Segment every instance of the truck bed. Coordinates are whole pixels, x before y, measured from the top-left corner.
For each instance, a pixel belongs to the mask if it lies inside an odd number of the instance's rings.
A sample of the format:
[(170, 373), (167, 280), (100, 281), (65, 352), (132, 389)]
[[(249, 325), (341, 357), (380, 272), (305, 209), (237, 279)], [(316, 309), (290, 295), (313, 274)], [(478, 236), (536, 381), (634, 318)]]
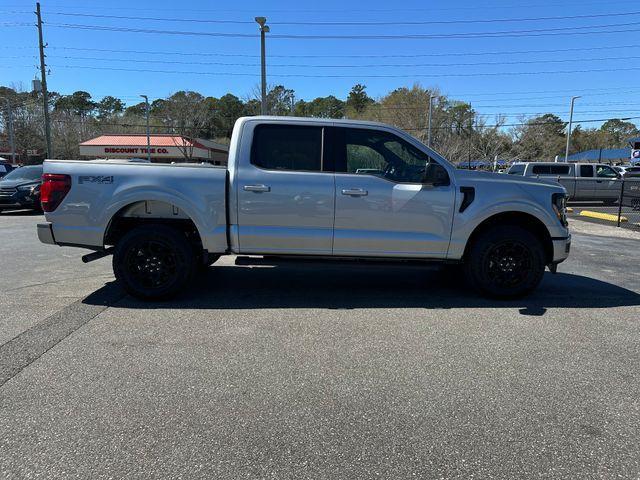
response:
[(65, 174), (71, 177), (71, 189), (60, 206), (54, 211), (46, 214), (47, 220), (52, 223), (52, 232), (57, 244), (62, 244), (101, 248), (104, 244), (105, 234), (113, 217), (120, 215), (152, 218), (160, 212), (166, 217), (167, 210), (174, 219), (190, 219), (196, 226), (201, 236), (204, 249), (210, 252), (223, 252), (227, 249), (226, 232), (227, 227), (225, 195), (227, 168), (205, 164), (160, 164), (105, 160), (86, 161), (70, 160), (45, 160), (43, 173)]

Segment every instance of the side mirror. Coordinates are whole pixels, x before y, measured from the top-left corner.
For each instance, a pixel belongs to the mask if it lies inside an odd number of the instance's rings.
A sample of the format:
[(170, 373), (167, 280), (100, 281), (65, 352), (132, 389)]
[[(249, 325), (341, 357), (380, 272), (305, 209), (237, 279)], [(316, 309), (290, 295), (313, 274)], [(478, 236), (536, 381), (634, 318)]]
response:
[(446, 186), (450, 185), (450, 181), (448, 173), (445, 168), (438, 164), (434, 162), (430, 162), (425, 168), (425, 172), (422, 183), (425, 185), (435, 186)]

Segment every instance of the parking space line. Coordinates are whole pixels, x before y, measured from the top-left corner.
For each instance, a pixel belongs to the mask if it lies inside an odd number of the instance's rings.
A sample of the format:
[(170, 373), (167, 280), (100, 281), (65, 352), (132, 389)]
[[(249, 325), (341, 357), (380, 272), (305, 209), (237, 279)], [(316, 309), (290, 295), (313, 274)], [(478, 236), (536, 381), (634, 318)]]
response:
[(41, 322), (4, 344), (0, 346), (0, 386), (1, 386), (56, 345), (123, 297), (124, 293), (117, 285), (111, 283), (90, 295), (91, 301), (79, 300), (48, 317)]

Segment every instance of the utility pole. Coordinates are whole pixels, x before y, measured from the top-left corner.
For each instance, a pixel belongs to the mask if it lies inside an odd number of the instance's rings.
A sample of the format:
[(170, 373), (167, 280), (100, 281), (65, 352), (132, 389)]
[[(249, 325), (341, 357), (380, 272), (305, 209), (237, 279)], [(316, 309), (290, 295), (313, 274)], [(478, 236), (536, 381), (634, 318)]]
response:
[(45, 47), (43, 40), (42, 23), (40, 3), (37, 1), (36, 6), (37, 23), (39, 38), (39, 45), (40, 63), (41, 79), (45, 125), (45, 133), (47, 148), (47, 158), (53, 158), (53, 153), (50, 126), (49, 106), (48, 93), (46, 79), (46, 70), (44, 49)]
[(9, 98), (5, 97), (0, 97), (6, 101), (7, 109), (7, 127), (8, 131), (10, 148), (11, 152), (11, 163), (15, 165), (15, 144), (13, 126), (13, 120), (12, 109), (11, 104)]
[(151, 161), (150, 138), (150, 125), (149, 121), (150, 113), (150, 108), (148, 99), (148, 95), (140, 95), (145, 101), (146, 132), (147, 142), (147, 158), (150, 163)]
[(259, 24), (260, 28), (261, 44), (261, 114), (266, 116), (267, 112), (267, 105), (266, 80), (266, 59), (265, 38), (265, 34), (270, 31), (270, 27), (266, 25), (267, 17), (255, 17), (255, 21)]
[(569, 154), (572, 129), (572, 125), (574, 108), (574, 104), (576, 99), (581, 98), (580, 96), (574, 96), (571, 98), (570, 111), (570, 118), (568, 128), (565, 157), (565, 163), (567, 163)]
[(432, 114), (433, 102), (434, 96), (431, 94), (429, 94), (429, 99), (428, 120), (428, 124), (427, 141), (427, 145), (430, 149), (431, 145), (431, 141), (432, 123)]

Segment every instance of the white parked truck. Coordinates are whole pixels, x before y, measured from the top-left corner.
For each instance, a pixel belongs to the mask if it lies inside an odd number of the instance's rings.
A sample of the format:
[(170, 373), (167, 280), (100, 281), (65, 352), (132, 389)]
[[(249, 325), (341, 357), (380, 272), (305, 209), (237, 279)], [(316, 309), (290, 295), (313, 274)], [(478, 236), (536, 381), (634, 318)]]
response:
[(485, 294), (500, 297), (522, 296), (533, 290), (540, 282), (546, 266), (554, 273), (558, 264), (568, 257), (571, 241), (565, 214), (566, 190), (558, 184), (525, 177), (459, 170), (413, 137), (388, 125), (360, 121), (279, 117), (239, 118), (232, 133), (228, 167), (190, 164), (152, 164), (106, 161), (46, 160), (41, 197), (47, 223), (38, 224), (38, 236), (43, 243), (87, 248), (95, 251), (83, 257), (86, 262), (112, 253), (115, 276), (128, 292), (140, 298), (160, 298), (173, 295), (186, 285), (201, 266), (212, 264), (222, 254), (305, 257), (324, 259), (367, 259), (418, 260), (462, 264), (470, 283)]
[(568, 200), (583, 201), (602, 201), (610, 206), (619, 200), (622, 184), (621, 180), (622, 175), (609, 165), (586, 163), (531, 162), (518, 162), (511, 166), (507, 173), (511, 175), (520, 175), (537, 178), (556, 180), (567, 189)]

